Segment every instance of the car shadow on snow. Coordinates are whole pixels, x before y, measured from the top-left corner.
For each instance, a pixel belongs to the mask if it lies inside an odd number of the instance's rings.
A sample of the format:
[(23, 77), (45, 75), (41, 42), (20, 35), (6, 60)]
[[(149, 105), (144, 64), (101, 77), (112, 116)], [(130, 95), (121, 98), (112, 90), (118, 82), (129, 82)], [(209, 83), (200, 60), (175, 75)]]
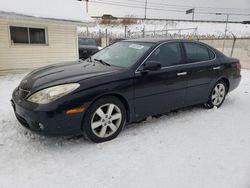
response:
[[(113, 142), (117, 143), (121, 141), (123, 139), (128, 139), (124, 137), (128, 137), (135, 136), (141, 132), (145, 132), (144, 133), (155, 128), (155, 126), (160, 126), (158, 125), (162, 122), (166, 122), (166, 126), (174, 126), (174, 124), (181, 121), (185, 122), (192, 117), (191, 114), (196, 113), (202, 112), (206, 113), (208, 112), (212, 112), (213, 110), (204, 109), (201, 105), (197, 105), (189, 107), (188, 107), (173, 111), (163, 114), (153, 116), (146, 119), (138, 123), (134, 123), (126, 125), (120, 135), (115, 139), (104, 144)], [(26, 138), (31, 141), (35, 148), (36, 143), (37, 144), (42, 144), (44, 147), (53, 148), (57, 145), (59, 149), (61, 147), (63, 148), (68, 146), (85, 145), (91, 145), (95, 144), (88, 140), (85, 136), (81, 135), (62, 137), (51, 137), (41, 136), (29, 131), (25, 129), (23, 133)], [(104, 143), (99, 143), (102, 144)]]

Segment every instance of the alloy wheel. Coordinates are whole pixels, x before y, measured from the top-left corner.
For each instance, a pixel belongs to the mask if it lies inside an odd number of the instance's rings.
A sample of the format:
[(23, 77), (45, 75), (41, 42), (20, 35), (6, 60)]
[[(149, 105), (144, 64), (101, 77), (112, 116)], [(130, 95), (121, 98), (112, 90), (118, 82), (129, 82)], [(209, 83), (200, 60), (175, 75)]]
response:
[(215, 106), (219, 106), (223, 101), (225, 97), (226, 93), (226, 89), (224, 85), (225, 84), (219, 83), (215, 86), (215, 87), (212, 93), (211, 100), (213, 105)]
[(109, 104), (105, 104), (99, 107), (94, 113), (91, 120), (91, 128), (93, 132), (97, 137), (101, 138), (105, 138), (110, 136), (114, 134), (118, 129), (121, 125), (122, 119), (122, 115), (121, 110), (118, 106), (114, 104), (108, 103)]

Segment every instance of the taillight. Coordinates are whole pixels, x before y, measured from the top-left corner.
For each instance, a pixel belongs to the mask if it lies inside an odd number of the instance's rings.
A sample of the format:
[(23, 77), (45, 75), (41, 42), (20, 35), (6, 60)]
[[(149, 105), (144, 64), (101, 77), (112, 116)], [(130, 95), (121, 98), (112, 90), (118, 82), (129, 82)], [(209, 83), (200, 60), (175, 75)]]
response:
[(241, 70), (241, 65), (242, 64), (238, 63), (237, 62), (236, 67), (238, 70)]

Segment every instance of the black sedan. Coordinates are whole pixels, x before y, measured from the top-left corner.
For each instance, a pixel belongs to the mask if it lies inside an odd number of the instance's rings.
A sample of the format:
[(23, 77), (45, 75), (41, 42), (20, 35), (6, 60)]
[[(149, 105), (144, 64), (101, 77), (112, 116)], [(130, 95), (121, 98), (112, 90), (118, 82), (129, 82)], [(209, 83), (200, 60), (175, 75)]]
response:
[(88, 58), (95, 53), (98, 52), (100, 47), (97, 46), (95, 39), (89, 38), (87, 38), (79, 37), (78, 40), (79, 57), (79, 59), (83, 60)]
[(12, 104), (17, 118), (22, 125), (31, 130), (44, 135), (67, 135), (84, 134), (91, 140), (95, 142), (103, 142), (113, 139), (119, 134), (126, 123), (137, 122), (148, 116), (162, 114), (177, 109), (197, 104), (204, 104), (207, 108), (220, 107), (228, 93), (239, 85), (241, 77), (240, 73), (241, 67), (239, 60), (227, 57), (217, 50), (203, 43), (185, 40), (173, 40), (139, 39), (118, 42), (101, 50), (85, 61), (53, 65), (35, 70), (26, 76), (14, 91), (12, 97)]

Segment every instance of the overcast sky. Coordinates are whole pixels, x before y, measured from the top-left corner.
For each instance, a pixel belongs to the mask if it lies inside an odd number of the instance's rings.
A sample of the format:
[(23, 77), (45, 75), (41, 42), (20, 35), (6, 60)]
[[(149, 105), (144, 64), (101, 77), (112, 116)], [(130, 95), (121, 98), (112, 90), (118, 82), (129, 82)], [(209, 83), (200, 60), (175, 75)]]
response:
[[(183, 12), (190, 7), (198, 7), (194, 10), (197, 12), (195, 15), (195, 19), (226, 20), (226, 15), (197, 14), (200, 12), (217, 12), (232, 13), (249, 14), (248, 16), (230, 15), (229, 20), (238, 20), (236, 21), (250, 20), (250, 0), (148, 0), (148, 8), (159, 9), (157, 10), (147, 10), (147, 18), (158, 18), (181, 19), (191, 19), (192, 15), (187, 15)], [(125, 7), (112, 5), (113, 4), (127, 5), (128, 6), (144, 7), (145, 0), (89, 0), (89, 14), (92, 16), (100, 16), (104, 14), (111, 14), (115, 16), (119, 16), (132, 15), (139, 17), (144, 17), (144, 9), (142, 8)], [(177, 10), (179, 12), (174, 12), (173, 10)], [(165, 10), (158, 10), (163, 9)]]

